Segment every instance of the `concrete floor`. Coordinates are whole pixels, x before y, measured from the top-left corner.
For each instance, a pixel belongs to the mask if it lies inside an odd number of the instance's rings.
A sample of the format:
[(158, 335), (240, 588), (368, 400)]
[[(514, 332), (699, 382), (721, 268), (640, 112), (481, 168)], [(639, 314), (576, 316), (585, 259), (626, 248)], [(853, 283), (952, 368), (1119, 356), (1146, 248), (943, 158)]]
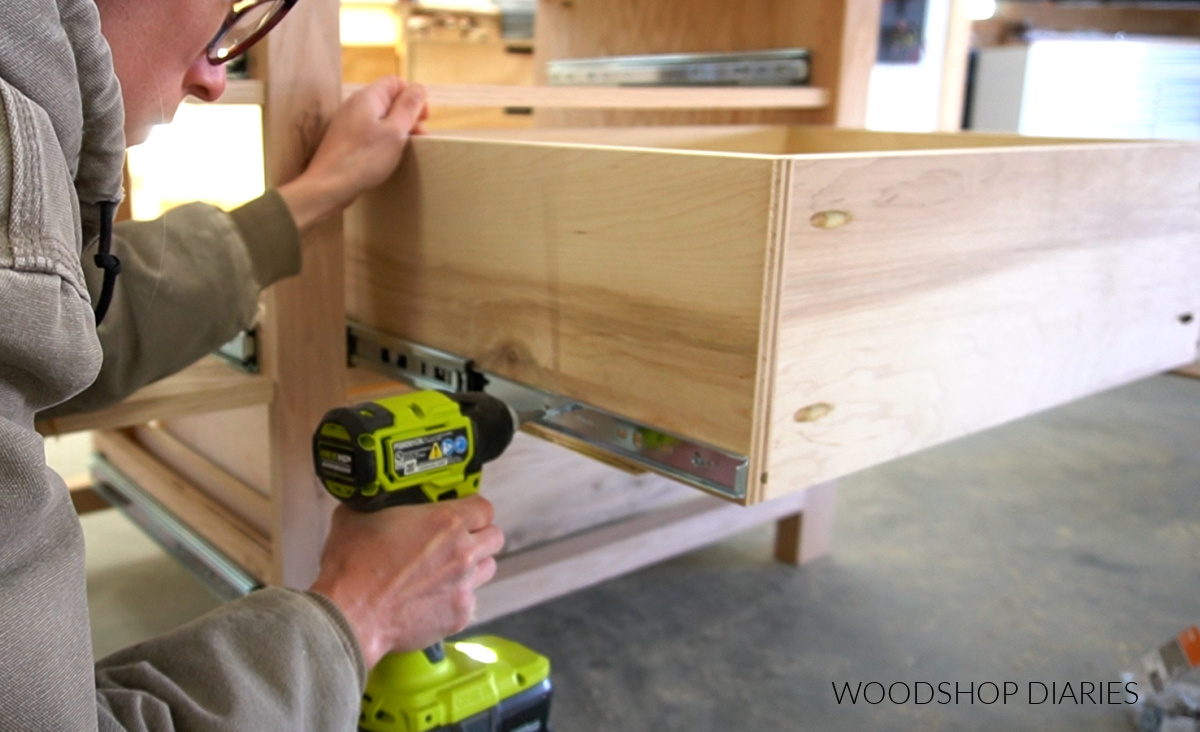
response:
[[(1052, 684), (1107, 683), (1148, 651), (1200, 619), (1200, 381), (1164, 375), (849, 477), (841, 482), (833, 554), (799, 569), (770, 562), (771, 533), (767, 527), (477, 629), (523, 642), (552, 657), (556, 689), (552, 719), (558, 732), (757, 730), (1132, 730), (1125, 708), (1091, 703), (1029, 704), (1028, 691)], [(95, 644), (101, 653), (170, 627), (216, 605), (203, 589), (112, 511), (85, 517)], [(832, 687), (871, 681), (960, 685), (1013, 682), (1019, 691), (1005, 703), (984, 704), (965, 695), (952, 704), (838, 703)]]

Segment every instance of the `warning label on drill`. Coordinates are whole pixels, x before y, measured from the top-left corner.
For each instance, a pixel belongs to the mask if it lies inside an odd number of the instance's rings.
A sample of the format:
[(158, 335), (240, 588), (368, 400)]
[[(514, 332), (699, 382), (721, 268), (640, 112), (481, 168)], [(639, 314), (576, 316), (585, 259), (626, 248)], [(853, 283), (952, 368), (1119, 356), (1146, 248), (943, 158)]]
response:
[(408, 476), (456, 464), (466, 460), (469, 445), (466, 428), (459, 428), (442, 432), (393, 443), (393, 468), (397, 475)]
[(320, 446), (319, 451), (321, 472), (326, 473), (333, 473), (346, 476), (353, 475), (353, 452), (335, 447)]

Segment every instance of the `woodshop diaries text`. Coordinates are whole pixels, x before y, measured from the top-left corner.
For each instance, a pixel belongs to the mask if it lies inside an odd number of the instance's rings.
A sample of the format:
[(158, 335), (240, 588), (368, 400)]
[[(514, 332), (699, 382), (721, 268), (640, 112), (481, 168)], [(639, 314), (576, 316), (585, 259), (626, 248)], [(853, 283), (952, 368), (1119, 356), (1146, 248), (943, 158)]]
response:
[(1047, 682), (1033, 681), (1021, 683), (1013, 681), (991, 682), (905, 682), (899, 681), (888, 684), (876, 681), (831, 683), (837, 704), (909, 704), (922, 705), (934, 703), (941, 705), (1015, 703), (1062, 705), (1101, 705), (1136, 704), (1139, 699), (1135, 682), (1106, 682)]

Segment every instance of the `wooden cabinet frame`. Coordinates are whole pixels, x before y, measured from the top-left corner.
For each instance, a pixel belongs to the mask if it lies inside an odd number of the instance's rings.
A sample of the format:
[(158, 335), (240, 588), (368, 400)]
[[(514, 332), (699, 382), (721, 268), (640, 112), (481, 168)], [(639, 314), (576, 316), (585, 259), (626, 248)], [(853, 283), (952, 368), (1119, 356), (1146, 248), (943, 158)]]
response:
[[(97, 450), (205, 539), (267, 583), (305, 587), (313, 580), (333, 503), (311, 473), (310, 432), (328, 407), (370, 396), (378, 384), (358, 385), (346, 368), (342, 224), (335, 219), (304, 238), (302, 274), (273, 286), (265, 295), (259, 330), (260, 376), (240, 374), (210, 360), (147, 389), (116, 408), (43, 426), (50, 431), (106, 427), (97, 437)], [(479, 594), (482, 621), (709, 543), (761, 523), (779, 521), (776, 556), (784, 562), (804, 562), (828, 551), (835, 503), (835, 485), (826, 483), (746, 510), (653, 476), (632, 475), (532, 438), (521, 438), (510, 461), (485, 471), (485, 492), (494, 496), (515, 552), (501, 560), (498, 578)], [(536, 44), (538, 65), (558, 56), (701, 50), (743, 50), (792, 45), (811, 47), (815, 56), (815, 90), (803, 90), (802, 109), (747, 110), (626, 112), (549, 109), (537, 113), (537, 125), (687, 121), (861, 124), (878, 23), (880, 0), (727, 3), (722, 0), (608, 0), (540, 1)], [(256, 50), (255, 81), (241, 88), (263, 103), (266, 180), (272, 186), (299, 174), (342, 95), (337, 0), (307, 0)], [(533, 87), (523, 93), (550, 95), (533, 103), (560, 107), (563, 92)], [(491, 90), (471, 90), (455, 103), (471, 105)], [(569, 480), (583, 485), (578, 493), (564, 496), (558, 485)], [(434, 89), (433, 100), (455, 98), (455, 88)], [(756, 101), (718, 101), (716, 107), (755, 106)], [(673, 106), (695, 106), (682, 96)]]

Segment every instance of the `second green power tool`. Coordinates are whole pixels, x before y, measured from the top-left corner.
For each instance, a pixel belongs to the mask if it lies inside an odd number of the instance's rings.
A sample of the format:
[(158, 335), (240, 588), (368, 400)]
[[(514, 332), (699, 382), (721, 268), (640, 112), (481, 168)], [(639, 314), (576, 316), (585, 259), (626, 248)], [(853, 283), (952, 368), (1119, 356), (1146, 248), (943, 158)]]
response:
[[(502, 455), (519, 426), (521, 418), (501, 400), (480, 392), (449, 393), (421, 391), (328, 411), (313, 436), (313, 456), (316, 473), (330, 493), (356, 510), (368, 512), (396, 505), (426, 503), (463, 497), (478, 492), (482, 465)], [(358, 728), (370, 732), (540, 732), (547, 731), (551, 691), (549, 659), (523, 646), (494, 636), (480, 636), (408, 653), (387, 655), (370, 671)]]

